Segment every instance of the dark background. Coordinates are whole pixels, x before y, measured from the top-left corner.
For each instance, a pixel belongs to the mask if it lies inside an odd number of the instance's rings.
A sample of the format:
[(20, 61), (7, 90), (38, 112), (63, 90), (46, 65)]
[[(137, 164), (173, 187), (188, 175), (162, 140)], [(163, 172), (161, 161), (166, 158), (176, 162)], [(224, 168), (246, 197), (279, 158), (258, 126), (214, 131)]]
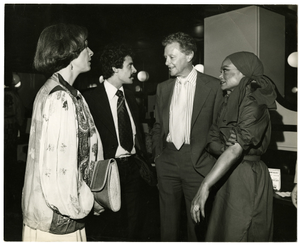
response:
[[(97, 59), (104, 46), (113, 41), (120, 41), (130, 44), (136, 52), (135, 65), (138, 71), (145, 70), (149, 73), (150, 77), (145, 85), (145, 93), (154, 95), (157, 83), (161, 82), (168, 78), (168, 70), (164, 64), (163, 49), (161, 42), (164, 37), (171, 33), (179, 31), (186, 32), (196, 38), (199, 51), (197, 55), (198, 63), (203, 63), (204, 37), (205, 33), (195, 31), (196, 26), (203, 26), (204, 18), (245, 7), (251, 5), (225, 5), (217, 4), (211, 5), (181, 4), (84, 4), (5, 4), (5, 65), (10, 66), (17, 72), (35, 72), (32, 66), (33, 58), (38, 38), (42, 30), (49, 25), (61, 22), (77, 24), (87, 27), (89, 34), (89, 47), (95, 52), (92, 62), (92, 71), (80, 75), (78, 81), (74, 86), (83, 89), (92, 81), (97, 81), (101, 73)], [(261, 7), (285, 16), (286, 26), (286, 58), (292, 52), (297, 51), (297, 5), (277, 5), (257, 5)], [(297, 96), (289, 91), (296, 85), (297, 69), (286, 67), (287, 81), (294, 81), (287, 84), (286, 99), (293, 103), (297, 103)]]

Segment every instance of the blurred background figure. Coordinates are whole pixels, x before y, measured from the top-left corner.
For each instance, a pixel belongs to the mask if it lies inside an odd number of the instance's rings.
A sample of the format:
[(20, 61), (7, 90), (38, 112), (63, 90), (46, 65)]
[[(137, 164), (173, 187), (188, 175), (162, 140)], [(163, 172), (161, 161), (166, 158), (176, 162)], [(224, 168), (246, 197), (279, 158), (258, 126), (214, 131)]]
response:
[(17, 182), (20, 178), (16, 178), (18, 171), (17, 159), (17, 155), (18, 137), (25, 120), (25, 111), (18, 93), (18, 89), (21, 85), (21, 81), (19, 75), (11, 70), (7, 68), (5, 71), (4, 92), (4, 184), (5, 204), (5, 208), (12, 208), (16, 207), (16, 205), (20, 206), (20, 191)]

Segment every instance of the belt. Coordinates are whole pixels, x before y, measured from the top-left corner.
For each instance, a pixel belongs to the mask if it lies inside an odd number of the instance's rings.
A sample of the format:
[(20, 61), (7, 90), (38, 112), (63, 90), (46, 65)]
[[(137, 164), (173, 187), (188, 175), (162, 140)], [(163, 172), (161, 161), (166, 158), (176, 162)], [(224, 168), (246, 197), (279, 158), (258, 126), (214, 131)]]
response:
[(258, 161), (262, 158), (260, 156), (254, 155), (245, 155), (243, 158), (243, 160), (252, 161)]
[(114, 159), (118, 162), (116, 163), (124, 163), (128, 162), (134, 158), (135, 156), (136, 155), (132, 155), (123, 157), (117, 158)]

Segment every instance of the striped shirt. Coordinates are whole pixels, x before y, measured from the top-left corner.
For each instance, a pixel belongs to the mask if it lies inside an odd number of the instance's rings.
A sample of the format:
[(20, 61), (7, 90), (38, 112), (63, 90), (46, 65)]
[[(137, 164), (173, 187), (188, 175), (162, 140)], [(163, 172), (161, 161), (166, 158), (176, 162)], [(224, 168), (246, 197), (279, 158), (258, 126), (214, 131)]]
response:
[[(177, 77), (175, 84), (171, 103), (170, 107), (169, 120), (169, 128), (171, 129), (172, 127), (173, 108), (176, 103), (178, 96), (179, 92), (180, 82), (188, 81), (187, 82), (186, 86), (187, 92), (187, 109), (185, 115), (183, 115), (185, 118), (185, 144), (190, 144), (191, 121), (192, 118), (193, 104), (195, 92), (197, 75), (197, 71), (193, 68), (192, 70), (186, 78), (183, 78)], [(170, 132), (171, 130), (170, 130), (166, 140), (168, 142), (172, 142), (172, 136)]]

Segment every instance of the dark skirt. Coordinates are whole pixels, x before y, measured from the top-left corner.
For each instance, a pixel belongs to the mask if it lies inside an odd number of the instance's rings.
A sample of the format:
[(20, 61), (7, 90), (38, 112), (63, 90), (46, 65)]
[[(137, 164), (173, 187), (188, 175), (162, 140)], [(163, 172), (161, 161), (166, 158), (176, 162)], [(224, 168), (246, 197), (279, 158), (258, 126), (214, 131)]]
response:
[(209, 221), (206, 241), (213, 242), (265, 242), (272, 241), (273, 233), (273, 186), (267, 166), (261, 161), (250, 161), (244, 160), (236, 167), (218, 191), (216, 195)]

